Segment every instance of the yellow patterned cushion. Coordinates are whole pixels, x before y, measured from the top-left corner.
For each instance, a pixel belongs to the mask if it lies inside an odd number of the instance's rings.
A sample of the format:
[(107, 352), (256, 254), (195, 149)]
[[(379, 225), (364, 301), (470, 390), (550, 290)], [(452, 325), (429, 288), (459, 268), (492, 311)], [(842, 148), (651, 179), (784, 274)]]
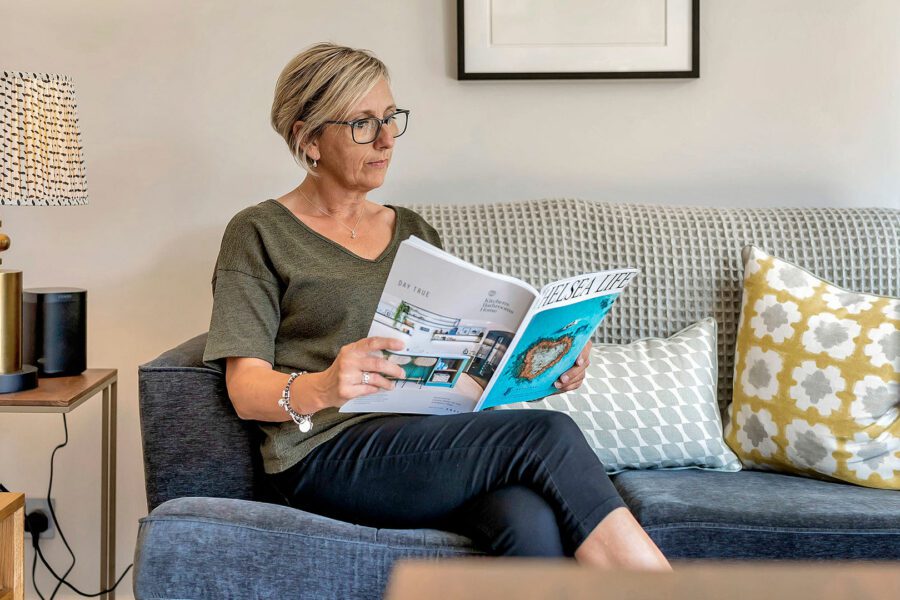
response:
[(747, 467), (796, 473), (880, 488), (900, 490), (900, 299), (852, 292), (823, 281), (801, 268), (751, 246), (744, 249), (744, 289), (736, 346), (734, 388), (725, 431), (726, 441)]

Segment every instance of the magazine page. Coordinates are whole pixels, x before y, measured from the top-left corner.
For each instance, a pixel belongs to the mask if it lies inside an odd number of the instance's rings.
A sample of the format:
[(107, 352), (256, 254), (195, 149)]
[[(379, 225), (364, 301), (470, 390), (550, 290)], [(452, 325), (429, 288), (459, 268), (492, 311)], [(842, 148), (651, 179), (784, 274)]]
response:
[(480, 410), (503, 404), (535, 400), (557, 392), (553, 384), (562, 374), (573, 366), (577, 358), (621, 292), (638, 273), (637, 269), (618, 269), (574, 277), (549, 284), (541, 290), (539, 299), (526, 317), (520, 330), (512, 342), (504, 360), (497, 368), (497, 375), (489, 384), (476, 410)]
[(386, 412), (432, 414), (450, 414), (472, 412), (519, 327), (539, 293), (535, 288), (517, 279), (479, 268), (413, 236), (401, 242), (367, 335), (399, 338), (406, 344), (403, 351), (381, 351), (381, 355), (404, 369), (405, 376), (394, 380), (395, 388), (356, 398), (343, 405), (340, 412)]

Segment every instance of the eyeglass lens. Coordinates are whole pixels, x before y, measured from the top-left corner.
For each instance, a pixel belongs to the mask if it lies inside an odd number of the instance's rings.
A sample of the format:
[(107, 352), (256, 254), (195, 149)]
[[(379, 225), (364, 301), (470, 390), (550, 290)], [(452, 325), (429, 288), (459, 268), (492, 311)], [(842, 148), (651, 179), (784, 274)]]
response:
[[(375, 118), (357, 120), (351, 128), (354, 141), (361, 144), (369, 143), (375, 140), (379, 132), (379, 120)], [(383, 125), (394, 138), (398, 137), (404, 133), (407, 125), (407, 113), (402, 113), (398, 112), (387, 118), (387, 123)]]

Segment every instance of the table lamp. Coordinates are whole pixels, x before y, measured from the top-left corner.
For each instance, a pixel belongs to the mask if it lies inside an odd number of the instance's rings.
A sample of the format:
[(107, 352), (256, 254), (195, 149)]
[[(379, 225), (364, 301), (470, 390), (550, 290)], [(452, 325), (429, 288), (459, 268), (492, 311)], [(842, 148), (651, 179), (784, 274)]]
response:
[[(87, 204), (86, 182), (73, 83), (70, 78), (62, 75), (2, 71), (0, 77), (0, 206), (55, 206)], [(22, 300), (23, 296), (22, 272), (18, 270), (0, 269), (0, 394), (37, 387), (37, 367), (23, 364)], [(0, 232), (0, 253), (10, 247), (10, 238)]]

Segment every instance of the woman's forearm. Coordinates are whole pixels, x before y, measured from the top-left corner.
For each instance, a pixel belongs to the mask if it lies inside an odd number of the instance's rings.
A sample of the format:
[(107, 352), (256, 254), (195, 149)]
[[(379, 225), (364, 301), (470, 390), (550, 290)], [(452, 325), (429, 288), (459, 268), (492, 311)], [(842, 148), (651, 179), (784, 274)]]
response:
[[(290, 421), (290, 417), (278, 402), (290, 376), (267, 367), (254, 366), (241, 368), (230, 377), (226, 377), (228, 392), (237, 413), (241, 419), (274, 422)], [(313, 413), (325, 407), (315, 384), (318, 373), (307, 373), (297, 377), (291, 385), (291, 405), (296, 412), (303, 414)]]

